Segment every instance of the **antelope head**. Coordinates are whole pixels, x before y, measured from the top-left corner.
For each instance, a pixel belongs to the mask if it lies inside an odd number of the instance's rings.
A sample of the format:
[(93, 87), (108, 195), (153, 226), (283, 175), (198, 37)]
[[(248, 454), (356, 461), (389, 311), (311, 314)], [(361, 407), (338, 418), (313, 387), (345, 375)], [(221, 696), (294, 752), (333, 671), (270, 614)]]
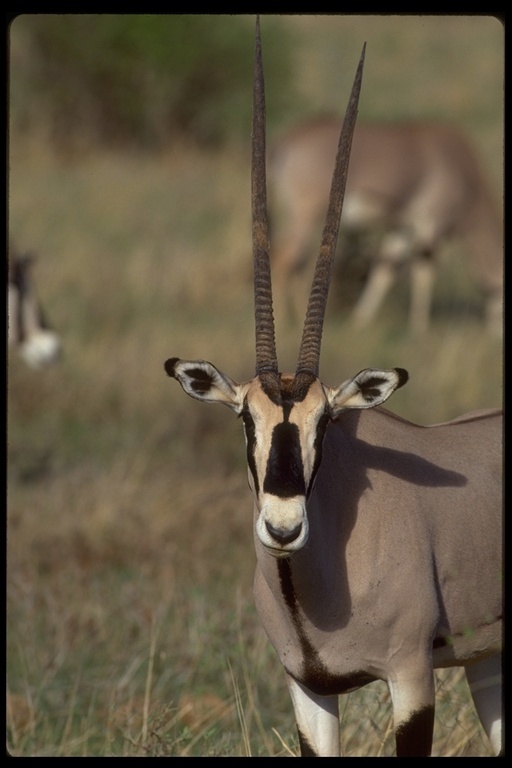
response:
[(61, 357), (61, 341), (59, 335), (48, 327), (41, 305), (38, 299), (31, 275), (33, 256), (29, 253), (19, 253), (14, 249), (10, 247), (8, 258), (8, 340), (9, 346), (15, 348), (28, 366), (35, 369), (40, 369), (56, 362)]
[(164, 363), (168, 375), (177, 379), (186, 393), (198, 400), (223, 403), (242, 417), (245, 431), (249, 484), (254, 495), (256, 514), (256, 535), (266, 550), (275, 557), (288, 557), (302, 548), (308, 539), (307, 500), (313, 488), (316, 474), (321, 462), (323, 440), (328, 423), (347, 408), (370, 408), (382, 403), (408, 379), (407, 372), (401, 369), (381, 370), (365, 369), (336, 388), (324, 385), (319, 378), (319, 358), (324, 318), (346, 182), (352, 137), (355, 125), (365, 52), (363, 48), (340, 137), (325, 225), (308, 304), (295, 374), (279, 373), (276, 350), (269, 253), (270, 249), (266, 197), (265, 142), (265, 98), (259, 20), (256, 29), (252, 141), (252, 218), (256, 351), (256, 369), (254, 379), (238, 384), (206, 360), (188, 361), (172, 358)]

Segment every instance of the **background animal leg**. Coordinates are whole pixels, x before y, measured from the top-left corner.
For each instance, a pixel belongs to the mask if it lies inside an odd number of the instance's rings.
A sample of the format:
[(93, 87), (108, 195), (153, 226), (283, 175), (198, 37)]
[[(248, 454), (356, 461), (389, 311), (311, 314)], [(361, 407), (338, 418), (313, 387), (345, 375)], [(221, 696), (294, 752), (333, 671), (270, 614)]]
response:
[(377, 257), (375, 266), (371, 271), (365, 287), (352, 315), (355, 326), (361, 328), (370, 324), (396, 278), (399, 265), (410, 257), (412, 246), (410, 237), (406, 232), (398, 231), (393, 231), (384, 236), (379, 253)]
[(413, 260), (411, 267), (411, 294), (410, 317), (410, 327), (414, 333), (424, 333), (428, 328), (430, 316), (432, 291), (434, 276), (434, 266), (430, 256), (422, 256)]
[(295, 715), (300, 742), (301, 756), (340, 756), (338, 696), (319, 696), (306, 689), (292, 678), (288, 676), (287, 680)]
[(483, 727), (487, 734), (496, 755), (500, 753), (502, 747), (501, 734), (502, 705), (501, 684), (501, 656), (493, 656), (467, 666), (465, 669), (472, 697), (479, 717)]
[(352, 319), (356, 328), (363, 328), (369, 325), (375, 316), (384, 299), (391, 287), (396, 277), (396, 267), (394, 263), (387, 261), (381, 261), (373, 268), (361, 295), (352, 314)]

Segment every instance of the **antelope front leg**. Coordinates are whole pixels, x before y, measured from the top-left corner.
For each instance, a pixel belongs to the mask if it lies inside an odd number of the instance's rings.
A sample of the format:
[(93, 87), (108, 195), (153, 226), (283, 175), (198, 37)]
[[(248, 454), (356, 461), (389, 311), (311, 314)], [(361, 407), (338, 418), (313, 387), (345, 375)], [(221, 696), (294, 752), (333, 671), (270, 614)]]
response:
[(431, 755), (433, 735), (435, 707), (435, 690), (433, 668), (429, 666), (418, 669), (413, 673), (402, 672), (394, 679), (390, 679), (388, 683), (392, 699), (396, 744), (396, 757), (419, 757)]
[(318, 696), (308, 690), (287, 675), (287, 681), (293, 705), (298, 732), (302, 757), (313, 756), (340, 756), (338, 696)]

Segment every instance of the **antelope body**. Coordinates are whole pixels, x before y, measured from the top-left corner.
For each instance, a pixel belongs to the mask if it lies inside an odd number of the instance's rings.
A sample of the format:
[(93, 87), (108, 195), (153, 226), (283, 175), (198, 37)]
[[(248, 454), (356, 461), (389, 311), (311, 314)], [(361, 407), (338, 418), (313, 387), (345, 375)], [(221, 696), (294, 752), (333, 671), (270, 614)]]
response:
[[(376, 233), (378, 243), (370, 265), (370, 273), (353, 313), (355, 327), (365, 327), (373, 320), (404, 262), (410, 265), (411, 290), (410, 323), (414, 331), (425, 331), (429, 322), (436, 253), (444, 242), (452, 238), (462, 241), (474, 279), (485, 297), (487, 326), (491, 332), (500, 334), (502, 323), (503, 257), (503, 229), (501, 212), (473, 147), (459, 129), (448, 124), (421, 122), (359, 123), (355, 130), (342, 221), (345, 232), (355, 234)], [(338, 118), (325, 116), (298, 125), (275, 142), (270, 157), (271, 186), (280, 223), (274, 257), (278, 290), (283, 295), (289, 282), (300, 276), (307, 260), (308, 246), (327, 205), (331, 172), (335, 156), (341, 124)]]
[(30, 367), (38, 369), (53, 363), (59, 358), (61, 350), (61, 344), (59, 336), (52, 330), (47, 325), (42, 308), (33, 284), (31, 273), (33, 258), (29, 253), (19, 253), (11, 249), (8, 261), (8, 345), (17, 350), (22, 358)]
[(361, 81), (364, 51), (361, 57), (340, 138), (329, 204), (295, 374), (281, 374), (278, 369), (273, 321), (265, 185), (265, 111), (259, 21), (256, 34), (253, 134), (253, 239), (256, 334), (256, 376), (239, 384), (208, 362), (169, 358), (164, 367), (189, 395), (204, 402), (222, 402), (242, 418), (245, 432), (249, 483), (254, 496), (254, 538), (257, 558), (254, 592), (258, 614), (284, 668), (294, 708), (302, 756), (339, 755), (338, 696), (378, 679), (387, 681), (392, 697), (397, 756), (430, 755), (434, 720), (434, 667), (464, 665), (478, 712), (496, 753), (500, 750), (501, 692), (501, 411), (484, 411), (431, 427), (419, 427), (379, 407), (409, 378), (405, 369), (365, 369), (336, 388), (321, 383), (318, 374), (321, 337)]

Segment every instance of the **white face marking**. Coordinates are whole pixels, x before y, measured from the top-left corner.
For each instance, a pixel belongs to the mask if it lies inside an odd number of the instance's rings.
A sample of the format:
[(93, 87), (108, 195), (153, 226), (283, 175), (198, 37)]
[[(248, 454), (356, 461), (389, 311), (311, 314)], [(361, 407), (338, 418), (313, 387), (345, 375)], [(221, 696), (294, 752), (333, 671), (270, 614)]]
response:
[[(271, 554), (277, 557), (285, 557), (302, 548), (307, 541), (309, 533), (305, 497), (301, 496), (288, 499), (281, 499), (275, 496), (266, 495), (256, 525), (256, 531), (261, 542)], [(286, 538), (293, 536), (295, 531), (299, 533), (291, 541)], [(279, 532), (279, 538), (277, 533), (272, 534), (273, 531)]]
[[(325, 428), (326, 398), (320, 382), (315, 381), (302, 401), (283, 398), (283, 404), (276, 405), (263, 391), (257, 379), (248, 391), (244, 415), (250, 486), (255, 496), (256, 505), (259, 512), (255, 530), (260, 540), (270, 553), (276, 556), (287, 556), (303, 547), (307, 540), (309, 530), (306, 506), (306, 495), (314, 472), (318, 465), (319, 454), (323, 435), (318, 437), (319, 427), (322, 432)], [(284, 392), (292, 377), (283, 377)]]

